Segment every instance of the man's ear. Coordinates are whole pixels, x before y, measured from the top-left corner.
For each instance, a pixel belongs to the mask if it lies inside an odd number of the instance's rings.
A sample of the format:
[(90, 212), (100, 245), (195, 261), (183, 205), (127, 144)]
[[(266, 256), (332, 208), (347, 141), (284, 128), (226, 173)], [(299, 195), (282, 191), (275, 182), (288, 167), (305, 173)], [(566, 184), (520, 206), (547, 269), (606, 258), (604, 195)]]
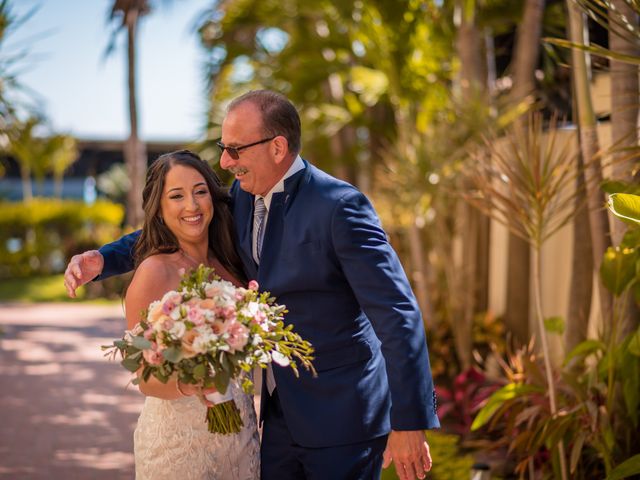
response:
[(276, 163), (279, 163), (284, 160), (288, 156), (289, 152), (288, 145), (288, 141), (285, 137), (280, 135), (274, 138), (272, 143), (276, 159)]

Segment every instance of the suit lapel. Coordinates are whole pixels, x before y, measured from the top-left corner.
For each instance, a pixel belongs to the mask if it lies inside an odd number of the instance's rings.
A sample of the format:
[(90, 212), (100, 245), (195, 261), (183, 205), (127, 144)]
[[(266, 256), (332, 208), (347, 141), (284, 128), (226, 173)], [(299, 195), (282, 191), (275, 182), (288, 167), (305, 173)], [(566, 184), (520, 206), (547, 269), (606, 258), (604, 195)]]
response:
[(276, 265), (277, 257), (281, 243), (284, 224), (284, 211), (286, 192), (278, 192), (273, 195), (269, 212), (260, 260), (260, 264), (258, 268), (258, 283), (263, 283), (265, 275)]
[(237, 239), (239, 243), (238, 249), (245, 268), (245, 272), (250, 280), (257, 278), (257, 264), (254, 262), (252, 254), (252, 230), (253, 208), (253, 195), (237, 190), (234, 199), (234, 220), (236, 225)]
[(254, 196), (240, 190), (238, 186), (234, 184), (235, 190), (234, 201), (234, 217), (237, 228), (240, 254), (245, 266), (245, 272), (250, 279), (257, 279), (261, 285), (266, 275), (276, 264), (283, 233), (285, 216), (293, 201), (298, 191), (304, 183), (308, 182), (311, 174), (311, 166), (305, 161), (305, 168), (288, 178), (284, 182), (284, 192), (275, 193), (272, 197), (264, 239), (260, 265), (258, 266), (253, 259), (252, 246), (253, 212), (254, 208)]

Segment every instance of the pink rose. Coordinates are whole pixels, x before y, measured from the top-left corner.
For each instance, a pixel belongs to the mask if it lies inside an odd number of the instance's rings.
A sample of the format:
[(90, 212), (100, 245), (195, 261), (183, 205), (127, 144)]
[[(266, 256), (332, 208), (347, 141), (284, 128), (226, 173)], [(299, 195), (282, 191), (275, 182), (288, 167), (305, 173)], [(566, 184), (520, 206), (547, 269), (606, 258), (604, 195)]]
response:
[(143, 350), (143, 356), (144, 358), (147, 362), (148, 363), (152, 365), (158, 365), (162, 364), (163, 359), (161, 354), (159, 352), (151, 350)]
[(224, 307), (221, 313), (222, 313), (223, 318), (227, 321), (231, 321), (236, 319), (236, 311), (235, 307), (231, 306), (227, 306), (229, 307)]
[(165, 317), (164, 321), (162, 322), (162, 326), (164, 330), (170, 330), (173, 326), (175, 322), (174, 321), (174, 320), (169, 317)]
[(198, 354), (193, 348), (193, 344), (195, 340), (198, 336), (198, 332), (194, 329), (193, 329), (186, 332), (183, 336), (181, 340), (182, 344), (182, 351), (185, 358), (191, 358)]
[(206, 296), (209, 298), (213, 298), (219, 295), (220, 293), (220, 288), (217, 286), (209, 286), (205, 291)]
[(174, 291), (173, 293), (166, 295), (162, 298), (163, 302), (162, 309), (163, 313), (169, 315), (174, 309), (174, 308), (180, 304), (182, 300), (182, 296)]
[(238, 322), (232, 321), (227, 324), (227, 332), (229, 336), (227, 340), (228, 344), (232, 349), (237, 351), (242, 350), (248, 341), (249, 335), (249, 330), (245, 326)]
[(222, 335), (226, 330), (226, 326), (223, 322), (216, 320), (211, 325), (211, 329), (215, 335)]
[(187, 315), (188, 319), (196, 325), (200, 325), (204, 324), (205, 319), (204, 317), (204, 313), (200, 308), (196, 307), (191, 307), (193, 308), (190, 308)]
[(215, 308), (216, 304), (214, 300), (210, 299), (205, 299), (201, 301), (199, 305), (201, 309), (208, 310), (212, 310)]
[(246, 287), (250, 290), (257, 291), (259, 287), (258, 281), (252, 280), (250, 282), (249, 280), (248, 287)]

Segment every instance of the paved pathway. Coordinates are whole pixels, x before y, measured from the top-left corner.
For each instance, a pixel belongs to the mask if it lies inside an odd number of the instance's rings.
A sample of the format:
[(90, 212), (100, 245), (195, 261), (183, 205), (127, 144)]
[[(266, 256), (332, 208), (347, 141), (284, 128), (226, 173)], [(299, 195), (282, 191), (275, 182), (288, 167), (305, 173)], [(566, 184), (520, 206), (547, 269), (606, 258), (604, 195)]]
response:
[(111, 362), (104, 358), (100, 347), (121, 335), (125, 325), (121, 307), (77, 304), (44, 304), (32, 305), (0, 304), (0, 328), (5, 332), (0, 338), (0, 479), (133, 479), (132, 434), (143, 400), (135, 387), (127, 386), (130, 376), (117, 362)]

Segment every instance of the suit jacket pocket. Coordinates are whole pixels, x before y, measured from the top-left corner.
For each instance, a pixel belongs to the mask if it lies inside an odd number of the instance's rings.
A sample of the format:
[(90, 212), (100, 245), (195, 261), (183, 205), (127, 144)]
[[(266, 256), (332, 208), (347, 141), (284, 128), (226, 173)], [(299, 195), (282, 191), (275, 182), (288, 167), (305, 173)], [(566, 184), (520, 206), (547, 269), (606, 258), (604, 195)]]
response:
[(370, 359), (373, 355), (372, 348), (366, 340), (352, 340), (339, 345), (332, 345), (327, 348), (318, 349), (315, 353), (315, 358), (312, 363), (318, 373), (332, 369), (364, 361)]

